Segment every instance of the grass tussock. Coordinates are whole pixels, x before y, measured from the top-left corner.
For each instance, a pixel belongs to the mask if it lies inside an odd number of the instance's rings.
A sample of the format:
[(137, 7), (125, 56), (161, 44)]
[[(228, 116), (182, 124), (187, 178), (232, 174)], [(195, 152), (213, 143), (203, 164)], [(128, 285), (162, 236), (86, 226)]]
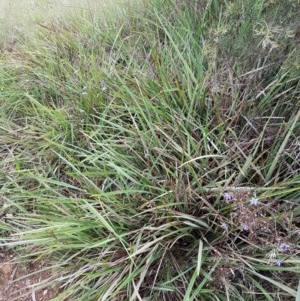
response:
[(188, 301), (196, 300), (295, 300), (299, 278), (300, 184), (300, 59), (299, 1), (188, 1), (172, 0), (147, 3), (136, 8), (130, 5), (116, 15), (100, 19), (83, 17), (43, 26), (34, 37), (21, 40), (11, 49), (2, 48), (0, 65), (0, 137), (1, 245), (15, 249), (23, 260), (49, 260), (53, 276), (47, 282), (61, 285), (61, 294), (53, 300), (152, 300)]

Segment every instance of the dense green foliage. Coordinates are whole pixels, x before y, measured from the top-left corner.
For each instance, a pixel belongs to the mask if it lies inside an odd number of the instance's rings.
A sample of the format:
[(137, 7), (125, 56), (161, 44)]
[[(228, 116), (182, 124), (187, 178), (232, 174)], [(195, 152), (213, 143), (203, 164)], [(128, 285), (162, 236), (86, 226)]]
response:
[(131, 6), (114, 16), (73, 19), (65, 23), (50, 22), (31, 38), (22, 39), (8, 51), (3, 40), (0, 65), (0, 216), (1, 245), (15, 249), (23, 260), (47, 260), (53, 276), (49, 281), (62, 286), (62, 293), (54, 300), (121, 300), (168, 301), (217, 300), (295, 300), (300, 271), (299, 247), (300, 225), (300, 52), (299, 1), (236, 0), (232, 1), (170, 0), (151, 2), (136, 9)]

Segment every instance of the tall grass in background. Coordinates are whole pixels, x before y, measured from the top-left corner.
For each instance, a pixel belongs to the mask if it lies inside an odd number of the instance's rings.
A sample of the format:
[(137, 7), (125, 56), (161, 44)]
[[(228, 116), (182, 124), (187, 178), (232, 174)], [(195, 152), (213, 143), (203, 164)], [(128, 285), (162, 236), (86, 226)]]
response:
[[(1, 48), (9, 49), (13, 49), (15, 44), (24, 43), (28, 39), (33, 39), (35, 35), (39, 33), (42, 28), (54, 26), (59, 27), (63, 24), (68, 23), (72, 23), (74, 19), (83, 18), (92, 22), (95, 17), (99, 20), (113, 14), (115, 15), (120, 13), (124, 9), (124, 5), (133, 1), (130, 0), (103, 0), (99, 1), (95, 0), (32, 0), (25, 1), (21, 0), (1, 0), (0, 5), (0, 38)], [(140, 1), (135, 1), (135, 5), (139, 6)]]
[(0, 69), (0, 157), (0, 213), (1, 245), (15, 250), (23, 261), (40, 260), (47, 261), (52, 275), (44, 285), (59, 285), (62, 293), (53, 300), (179, 300), (295, 300), (299, 281), (300, 151), (300, 104), (299, 1), (234, 0), (229, 2), (196, 0), (192, 1), (171, 0), (131, 5), (115, 15), (97, 17), (79, 16), (68, 21), (44, 23), (34, 36), (19, 40), (9, 49), (2, 47)]

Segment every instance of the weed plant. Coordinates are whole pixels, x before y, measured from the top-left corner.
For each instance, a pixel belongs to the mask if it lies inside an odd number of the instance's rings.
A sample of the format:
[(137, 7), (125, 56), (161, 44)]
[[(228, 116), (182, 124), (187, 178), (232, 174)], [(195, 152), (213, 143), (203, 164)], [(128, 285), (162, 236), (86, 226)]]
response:
[(54, 300), (116, 301), (269, 300), (296, 300), (300, 270), (299, 248), (300, 228), (300, 52), (299, 1), (236, 0), (232, 1), (170, 0), (139, 4), (138, 9), (131, 5), (114, 16), (86, 18), (80, 17), (64, 23), (50, 22), (31, 38), (23, 39), (8, 51), (3, 45), (0, 67), (0, 122), (1, 172), (0, 182), (1, 246), (15, 250), (23, 261), (47, 261), (52, 275), (44, 285), (59, 285), (62, 291)]

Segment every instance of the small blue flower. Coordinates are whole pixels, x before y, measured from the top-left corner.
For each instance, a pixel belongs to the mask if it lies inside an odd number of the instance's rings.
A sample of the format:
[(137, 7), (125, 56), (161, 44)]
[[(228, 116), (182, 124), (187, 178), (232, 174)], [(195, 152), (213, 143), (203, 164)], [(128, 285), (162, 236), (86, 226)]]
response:
[(221, 223), (221, 228), (227, 231), (228, 229), (228, 225), (224, 222)]
[(259, 204), (260, 203), (259, 200), (253, 197), (249, 200), (250, 205), (254, 205), (255, 206)]
[(249, 225), (246, 223), (242, 223), (241, 227), (242, 225), (242, 228), (243, 231), (248, 231), (249, 229)]
[(281, 252), (286, 252), (290, 250), (290, 245), (286, 243), (281, 243), (278, 247), (278, 251)]
[(225, 193), (224, 192), (223, 197), (226, 203), (230, 203), (233, 199), (233, 195), (230, 193)]
[(283, 261), (279, 259), (275, 259), (273, 262), (275, 265), (280, 266), (283, 264)]

